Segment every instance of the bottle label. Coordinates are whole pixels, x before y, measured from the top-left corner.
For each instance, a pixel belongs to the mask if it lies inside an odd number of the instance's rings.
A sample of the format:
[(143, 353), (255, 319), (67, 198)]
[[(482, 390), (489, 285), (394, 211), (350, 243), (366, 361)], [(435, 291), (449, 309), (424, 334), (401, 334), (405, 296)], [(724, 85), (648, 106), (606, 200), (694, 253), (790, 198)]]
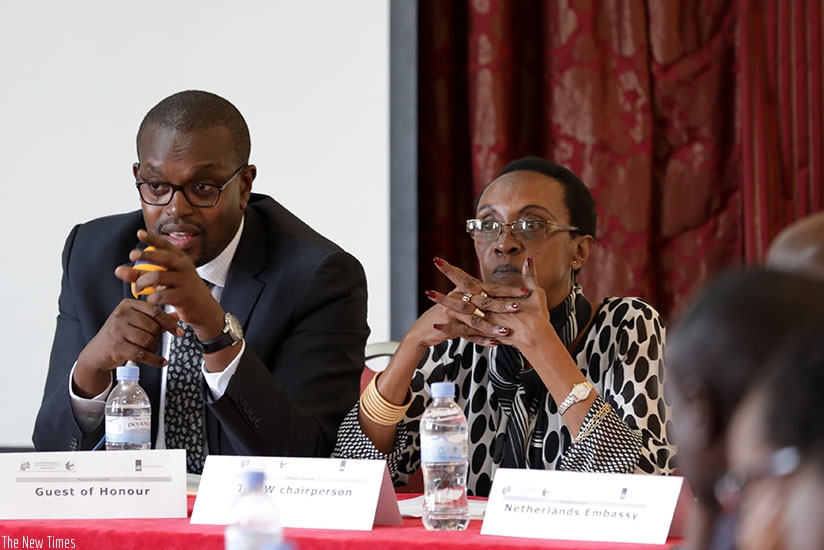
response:
[(147, 415), (145, 416), (121, 417), (107, 417), (105, 423), (106, 441), (116, 443), (141, 443), (150, 441), (151, 425), (151, 417)]
[(421, 434), (421, 458), (422, 462), (435, 463), (448, 463), (466, 460), (468, 455), (467, 450), (467, 434)]
[(225, 530), (224, 540), (225, 546), (225, 550), (252, 550), (256, 549), (275, 550), (284, 549), (288, 547), (282, 544), (282, 540), (279, 532), (266, 529), (243, 528), (242, 526), (230, 525)]

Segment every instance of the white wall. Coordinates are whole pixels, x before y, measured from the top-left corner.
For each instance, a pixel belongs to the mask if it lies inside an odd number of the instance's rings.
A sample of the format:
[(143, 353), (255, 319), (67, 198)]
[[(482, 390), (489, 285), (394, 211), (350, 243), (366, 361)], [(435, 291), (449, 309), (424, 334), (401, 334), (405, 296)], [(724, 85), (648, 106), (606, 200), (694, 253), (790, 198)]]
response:
[(134, 136), (143, 115), (161, 99), (182, 89), (206, 89), (232, 100), (248, 121), (252, 138), (252, 159), (259, 169), (254, 190), (271, 194), (300, 217), (360, 259), (368, 276), (370, 341), (389, 339), (388, 136), (388, 0), (233, 0), (144, 0), (130, 3), (99, 0), (0, 2), (0, 233), (3, 237), (1, 330), (4, 346), (0, 392), (0, 446), (28, 446), (41, 397), (55, 324), (61, 272), (60, 254), (66, 236), (72, 225), (98, 216), (140, 208), (130, 169), (136, 158)]

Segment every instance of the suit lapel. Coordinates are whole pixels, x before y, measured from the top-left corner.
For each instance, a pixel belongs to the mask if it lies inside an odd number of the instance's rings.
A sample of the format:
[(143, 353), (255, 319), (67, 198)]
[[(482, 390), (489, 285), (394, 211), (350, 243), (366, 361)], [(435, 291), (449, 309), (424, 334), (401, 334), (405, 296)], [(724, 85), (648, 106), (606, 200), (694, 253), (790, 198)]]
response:
[[(221, 298), (221, 305), (224, 311), (232, 313), (246, 330), (253, 311), (265, 286), (264, 282), (259, 279), (258, 275), (265, 267), (266, 250), (265, 234), (259, 215), (251, 208), (247, 208), (243, 232), (229, 270)], [(209, 454), (235, 454), (234, 449), (211, 409), (207, 406), (206, 413), (206, 426)]]
[(221, 304), (225, 312), (231, 312), (241, 323), (246, 328), (254, 308), (265, 286), (264, 282), (257, 277), (265, 266), (266, 251), (265, 233), (259, 215), (251, 208), (247, 208), (246, 213), (246, 218), (242, 235), (230, 267), (221, 299)]

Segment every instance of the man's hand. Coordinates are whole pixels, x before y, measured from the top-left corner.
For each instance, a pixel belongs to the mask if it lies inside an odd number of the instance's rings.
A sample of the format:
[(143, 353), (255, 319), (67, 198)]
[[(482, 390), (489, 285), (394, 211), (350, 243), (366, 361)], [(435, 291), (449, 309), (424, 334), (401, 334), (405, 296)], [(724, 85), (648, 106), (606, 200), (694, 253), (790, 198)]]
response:
[(115, 275), (124, 282), (134, 283), (135, 293), (147, 287), (154, 287), (156, 291), (145, 298), (147, 303), (157, 305), (168, 305), (174, 307), (180, 319), (191, 326), (200, 340), (207, 340), (220, 335), (224, 325), (224, 313), (222, 308), (212, 295), (210, 290), (198, 274), (192, 260), (182, 251), (167, 241), (163, 237), (140, 230), (137, 235), (139, 240), (145, 244), (154, 247), (154, 250), (133, 250), (128, 258), (133, 262), (142, 261), (161, 266), (166, 269), (159, 271), (146, 271), (135, 269), (130, 265), (119, 266), (115, 271)]
[[(164, 270), (146, 271), (135, 269), (130, 265), (119, 266), (115, 271), (115, 275), (122, 280), (134, 284), (134, 291), (139, 292), (146, 287), (154, 287), (155, 291), (145, 298), (148, 304), (172, 306), (176, 311), (178, 318), (190, 326), (199, 340), (204, 341), (212, 339), (220, 335), (224, 327), (225, 312), (212, 294), (205, 282), (201, 279), (191, 258), (181, 250), (160, 236), (140, 230), (137, 235), (139, 240), (147, 245), (152, 246), (154, 250), (133, 250), (128, 258), (134, 262), (139, 260), (162, 266)], [(219, 372), (226, 368), (240, 351), (241, 346), (231, 346), (217, 352), (204, 355), (206, 369), (212, 372)]]
[(81, 397), (90, 398), (102, 392), (110, 383), (112, 370), (130, 360), (144, 364), (162, 367), (166, 362), (157, 352), (164, 331), (177, 335), (182, 335), (182, 330), (177, 324), (177, 315), (169, 315), (160, 306), (133, 299), (123, 299), (111, 313), (101, 329), (80, 353), (74, 373), (74, 392)]

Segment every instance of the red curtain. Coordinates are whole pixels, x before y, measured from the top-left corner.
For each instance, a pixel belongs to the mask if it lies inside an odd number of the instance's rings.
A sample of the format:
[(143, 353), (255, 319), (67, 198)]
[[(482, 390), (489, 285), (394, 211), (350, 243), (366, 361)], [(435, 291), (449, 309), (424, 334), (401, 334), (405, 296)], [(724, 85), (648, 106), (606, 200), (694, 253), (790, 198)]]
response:
[(435, 254), (470, 270), (475, 266), (472, 244), (463, 229), (463, 221), (472, 215), (475, 193), (509, 160), (534, 153), (572, 168), (588, 184), (597, 202), (599, 221), (595, 252), (579, 277), (590, 299), (598, 301), (606, 295), (643, 296), (670, 318), (693, 290), (722, 269), (760, 261), (772, 237), (787, 223), (822, 208), (822, 127), (822, 0), (668, 0), (664, 2), (633, 0), (429, 0), (419, 3), (419, 188), (421, 289), (448, 290), (451, 285), (430, 264)]
[(740, 75), (740, 123), (743, 164), (743, 209), (745, 233), (744, 256), (749, 263), (759, 261), (777, 229), (803, 216), (822, 210), (824, 203), (824, 189), (822, 165), (824, 161), (824, 74), (822, 70), (822, 52), (824, 48), (822, 33), (822, 2), (818, 0), (803, 1), (765, 0), (739, 3), (739, 27), (741, 50)]

